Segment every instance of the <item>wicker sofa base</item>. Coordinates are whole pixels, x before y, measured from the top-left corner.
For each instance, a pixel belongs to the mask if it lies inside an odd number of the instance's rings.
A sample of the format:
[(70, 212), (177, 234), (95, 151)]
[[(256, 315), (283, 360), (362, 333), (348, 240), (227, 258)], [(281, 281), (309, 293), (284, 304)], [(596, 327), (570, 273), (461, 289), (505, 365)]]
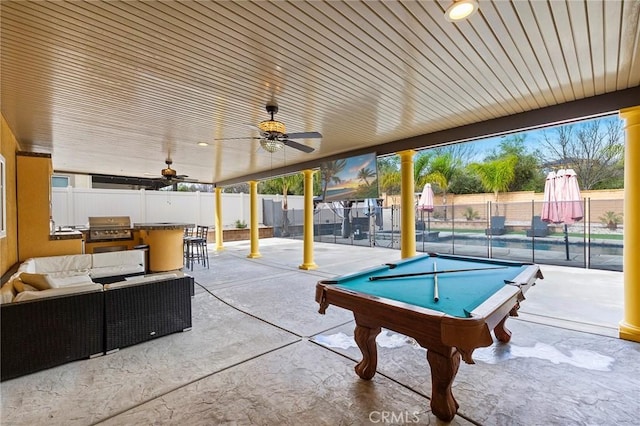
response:
[(192, 327), (191, 297), (194, 285), (193, 277), (186, 275), (180, 277), (116, 286), (105, 285), (104, 291), (73, 294), (5, 304), (0, 306), (0, 351), (0, 380), (7, 380), (75, 361), (109, 353), (121, 348), (143, 342), (172, 333), (187, 330)]
[(105, 352), (109, 353), (115, 350), (143, 342), (172, 333), (187, 330), (192, 327), (191, 292), (194, 282), (193, 277), (189, 276), (174, 278), (148, 284), (133, 285), (114, 289), (109, 289), (104, 292), (105, 326)]
[(1, 305), (1, 350), (0, 373), (3, 381), (77, 360), (103, 354), (104, 350), (104, 301), (103, 292), (93, 292)]

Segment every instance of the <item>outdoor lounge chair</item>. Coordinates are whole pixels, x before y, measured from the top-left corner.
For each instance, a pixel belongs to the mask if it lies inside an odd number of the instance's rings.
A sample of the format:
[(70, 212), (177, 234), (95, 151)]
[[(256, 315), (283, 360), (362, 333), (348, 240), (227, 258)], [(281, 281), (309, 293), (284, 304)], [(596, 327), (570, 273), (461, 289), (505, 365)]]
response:
[(485, 229), (485, 235), (502, 235), (506, 233), (505, 224), (505, 216), (491, 216), (490, 228)]
[(545, 237), (549, 235), (548, 224), (542, 221), (540, 216), (533, 216), (531, 228), (526, 231), (527, 237)]

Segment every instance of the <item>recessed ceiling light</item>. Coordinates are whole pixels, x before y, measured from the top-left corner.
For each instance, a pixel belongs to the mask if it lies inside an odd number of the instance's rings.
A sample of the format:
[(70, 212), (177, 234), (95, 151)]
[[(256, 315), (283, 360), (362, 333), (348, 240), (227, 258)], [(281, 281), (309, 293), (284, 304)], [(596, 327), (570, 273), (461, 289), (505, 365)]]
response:
[(475, 0), (456, 0), (445, 10), (445, 19), (451, 22), (456, 22), (461, 20), (466, 19), (473, 15), (478, 9), (478, 2)]
[(196, 145), (200, 146), (205, 147), (209, 145), (208, 143), (204, 142), (198, 142), (198, 144)]

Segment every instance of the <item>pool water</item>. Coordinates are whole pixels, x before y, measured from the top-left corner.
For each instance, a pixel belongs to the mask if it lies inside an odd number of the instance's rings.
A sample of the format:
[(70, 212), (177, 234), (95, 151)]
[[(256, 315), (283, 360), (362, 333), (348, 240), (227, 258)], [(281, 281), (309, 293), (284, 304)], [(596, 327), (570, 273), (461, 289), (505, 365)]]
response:
[[(503, 248), (533, 250), (535, 248), (536, 251), (551, 251), (564, 252), (566, 247), (564, 242), (560, 243), (536, 242), (534, 247), (531, 240), (525, 241), (506, 240), (493, 238), (490, 245), (495, 248)], [(622, 256), (623, 252), (623, 246), (619, 246), (591, 243), (590, 248), (590, 252), (592, 256), (603, 255), (607, 255)], [(485, 238), (469, 238), (456, 236), (455, 241), (456, 245), (464, 244), (465, 245), (476, 245), (486, 247), (489, 240)], [(569, 246), (571, 251), (579, 250), (580, 251), (584, 250), (585, 245), (582, 243), (570, 243)]]

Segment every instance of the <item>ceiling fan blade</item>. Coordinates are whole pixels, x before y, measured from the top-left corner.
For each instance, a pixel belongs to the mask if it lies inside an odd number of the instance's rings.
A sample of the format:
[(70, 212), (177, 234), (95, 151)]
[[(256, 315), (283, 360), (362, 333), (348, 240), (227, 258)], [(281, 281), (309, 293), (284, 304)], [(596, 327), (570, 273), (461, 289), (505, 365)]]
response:
[(214, 141), (218, 141), (235, 140), (247, 140), (258, 139), (262, 139), (262, 137), (238, 137), (234, 138), (227, 138), (213, 139)]
[(287, 138), (292, 139), (303, 139), (318, 138), (322, 138), (322, 137), (321, 133), (317, 132), (301, 132), (299, 133), (290, 133), (286, 135)]
[(314, 151), (315, 149), (309, 146), (287, 139), (284, 139), (280, 141), (285, 145), (292, 148), (302, 151), (306, 153), (310, 153)]

